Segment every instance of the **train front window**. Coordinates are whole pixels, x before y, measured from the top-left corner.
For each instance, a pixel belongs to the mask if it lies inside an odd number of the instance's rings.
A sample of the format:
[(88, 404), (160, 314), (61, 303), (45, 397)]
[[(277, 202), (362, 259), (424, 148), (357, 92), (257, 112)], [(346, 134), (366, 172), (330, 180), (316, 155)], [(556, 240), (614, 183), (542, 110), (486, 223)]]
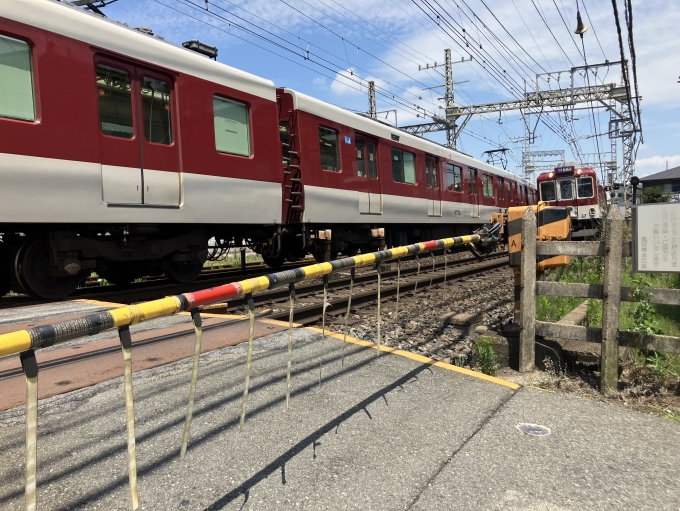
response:
[(0, 117), (4, 117), (29, 121), (36, 121), (35, 107), (31, 58), (31, 49), (27, 43), (0, 35)]
[(141, 86), (144, 132), (146, 140), (150, 142), (168, 145), (172, 144), (172, 125), (171, 120), (170, 85), (163, 81), (148, 77), (144, 77)]
[(243, 156), (250, 156), (251, 152), (250, 140), (249, 117), (248, 105), (216, 96), (213, 96), (214, 123), (216, 148), (218, 152), (238, 155)]
[(451, 164), (446, 163), (446, 179), (447, 177), (446, 189), (449, 191), (458, 192), (462, 192), (462, 168)]
[(129, 74), (125, 71), (102, 65), (97, 65), (96, 70), (96, 75), (99, 103), (99, 114), (101, 130), (105, 135), (123, 138), (133, 138), (134, 133), (132, 107), (131, 82)]
[(570, 200), (574, 198), (574, 184), (572, 179), (566, 179), (558, 181), (560, 196), (560, 200)]
[(321, 162), (321, 166), (323, 170), (338, 172), (340, 171), (339, 155), (338, 148), (338, 133), (334, 130), (320, 126), (319, 125), (318, 130), (320, 148)]
[(540, 200), (545, 201), (555, 201), (556, 197), (555, 182), (553, 181), (547, 181), (540, 184)]
[(582, 177), (577, 179), (577, 190), (578, 198), (590, 198), (594, 196), (593, 181), (591, 177)]

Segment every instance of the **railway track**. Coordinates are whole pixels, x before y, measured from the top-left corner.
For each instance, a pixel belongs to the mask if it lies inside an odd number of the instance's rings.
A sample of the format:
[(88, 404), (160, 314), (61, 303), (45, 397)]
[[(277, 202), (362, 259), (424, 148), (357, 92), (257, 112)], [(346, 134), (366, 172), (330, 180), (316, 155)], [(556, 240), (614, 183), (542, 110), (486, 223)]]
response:
[[(447, 265), (446, 280), (448, 282), (507, 266), (508, 262), (507, 253), (489, 255), (481, 259), (470, 258), (451, 262)], [(436, 262), (434, 271), (431, 264), (422, 264), (420, 274), (416, 280), (417, 267), (410, 267), (401, 269), (400, 293), (410, 293), (417, 287), (419, 292), (424, 292), (430, 287), (430, 279), (433, 286), (444, 282), (444, 262)], [(261, 293), (253, 296), (256, 304), (256, 317), (287, 321), (289, 316), (287, 305), (290, 291), (286, 288)], [(352, 310), (374, 305), (377, 301), (376, 271), (355, 275), (355, 291), (352, 297)], [(327, 315), (338, 316), (345, 313), (349, 286), (349, 277), (340, 274), (340, 278), (329, 282), (331, 314), (327, 309)], [(121, 350), (119, 346), (113, 346), (43, 362), (39, 364), (41, 370), (92, 360)], [(322, 300), (295, 308), (294, 322), (307, 326), (321, 321), (323, 304)], [(161, 343), (189, 335), (193, 335), (193, 327), (134, 342), (134, 346), (138, 347)], [(386, 282), (381, 288), (381, 302), (391, 300), (396, 294), (396, 270), (383, 270), (382, 275)], [(296, 287), (298, 302), (306, 302), (316, 300), (324, 285), (317, 282)], [(215, 325), (204, 325), (203, 332), (224, 328), (242, 320), (234, 319)], [(245, 306), (245, 300), (239, 299), (232, 302), (223, 309), (231, 313)], [(23, 374), (21, 368), (0, 371), (0, 380)], [(286, 310), (282, 312), (273, 312), (272, 307), (279, 303), (285, 304)], [(221, 312), (219, 308), (211, 307), (206, 312)]]

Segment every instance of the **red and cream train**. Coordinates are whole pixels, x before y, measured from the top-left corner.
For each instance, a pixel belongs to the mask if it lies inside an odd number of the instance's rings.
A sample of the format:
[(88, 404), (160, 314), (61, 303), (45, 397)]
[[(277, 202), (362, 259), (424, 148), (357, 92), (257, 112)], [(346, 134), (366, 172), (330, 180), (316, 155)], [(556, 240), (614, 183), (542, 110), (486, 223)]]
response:
[(344, 110), (212, 60), (193, 51), (68, 4), (50, 0), (3, 0), (0, 6), (0, 296), (11, 288), (46, 298), (66, 297), (92, 270), (114, 282), (124, 282), (146, 273), (161, 272), (182, 283), (196, 278), (206, 258), (209, 238), (224, 246), (245, 240), (273, 266), (311, 253), (322, 258), (322, 241), (331, 238), (331, 252), (375, 249), (382, 234), (389, 246), (468, 233), (486, 222), (500, 208), (536, 202), (534, 187), (516, 175), (374, 120)]

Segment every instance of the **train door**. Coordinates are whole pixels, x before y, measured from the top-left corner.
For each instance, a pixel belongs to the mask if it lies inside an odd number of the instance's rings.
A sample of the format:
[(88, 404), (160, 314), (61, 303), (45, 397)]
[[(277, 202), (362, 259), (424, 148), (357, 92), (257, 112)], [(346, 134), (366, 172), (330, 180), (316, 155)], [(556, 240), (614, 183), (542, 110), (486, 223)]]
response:
[(99, 115), (103, 202), (118, 204), (145, 204), (179, 206), (180, 200), (179, 155), (173, 127), (173, 104), (172, 81), (150, 70), (136, 67), (121, 62), (100, 58), (95, 63)]
[(356, 158), (356, 169), (357, 175), (360, 179), (359, 204), (359, 212), (365, 214), (382, 214), (383, 210), (383, 200), (380, 185), (377, 162), (377, 145), (374, 140), (358, 134), (355, 136)]
[(140, 144), (143, 190), (143, 200), (144, 204), (175, 206), (180, 205), (180, 173), (178, 145), (174, 135), (177, 131), (174, 126), (176, 122), (174, 94), (172, 80), (151, 70), (137, 67), (136, 71), (138, 83), (138, 113), (140, 121)]
[(426, 190), (428, 206), (428, 216), (442, 216), (441, 198), (439, 182), (439, 160), (435, 157), (426, 155), (425, 159), (426, 169)]
[(497, 197), (497, 203), (498, 207), (503, 208), (508, 208), (508, 203), (506, 199), (506, 179), (499, 177), (497, 179), (497, 191), (496, 189)]
[(117, 62), (111, 62), (101, 59), (95, 62), (95, 68), (98, 105), (103, 201), (107, 203), (126, 204), (141, 204), (143, 200), (141, 162), (137, 108), (135, 97), (137, 88), (134, 67)]
[(577, 206), (575, 185), (574, 180), (571, 176), (567, 178), (557, 180), (558, 196), (558, 206), (570, 206), (575, 207)]
[(472, 168), (468, 168), (468, 195), (470, 206), (470, 214), (471, 218), (479, 218), (480, 214), (480, 206), (478, 188), (478, 174), (477, 170)]

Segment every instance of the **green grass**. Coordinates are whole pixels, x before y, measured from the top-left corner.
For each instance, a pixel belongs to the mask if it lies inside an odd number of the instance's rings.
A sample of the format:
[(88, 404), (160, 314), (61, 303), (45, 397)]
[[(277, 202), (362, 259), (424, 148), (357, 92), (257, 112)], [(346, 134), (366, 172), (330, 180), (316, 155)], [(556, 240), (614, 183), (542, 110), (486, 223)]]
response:
[(496, 359), (496, 355), (490, 338), (483, 338), (475, 342), (475, 348), (479, 367), (482, 373), (493, 376), (497, 376)]
[[(204, 264), (204, 268), (217, 269), (222, 268), (226, 268), (241, 267), (241, 259), (240, 254), (235, 254), (235, 257), (228, 257), (221, 259), (217, 261), (206, 261)], [(258, 254), (246, 254), (246, 263), (263, 263), (262, 257)]]

